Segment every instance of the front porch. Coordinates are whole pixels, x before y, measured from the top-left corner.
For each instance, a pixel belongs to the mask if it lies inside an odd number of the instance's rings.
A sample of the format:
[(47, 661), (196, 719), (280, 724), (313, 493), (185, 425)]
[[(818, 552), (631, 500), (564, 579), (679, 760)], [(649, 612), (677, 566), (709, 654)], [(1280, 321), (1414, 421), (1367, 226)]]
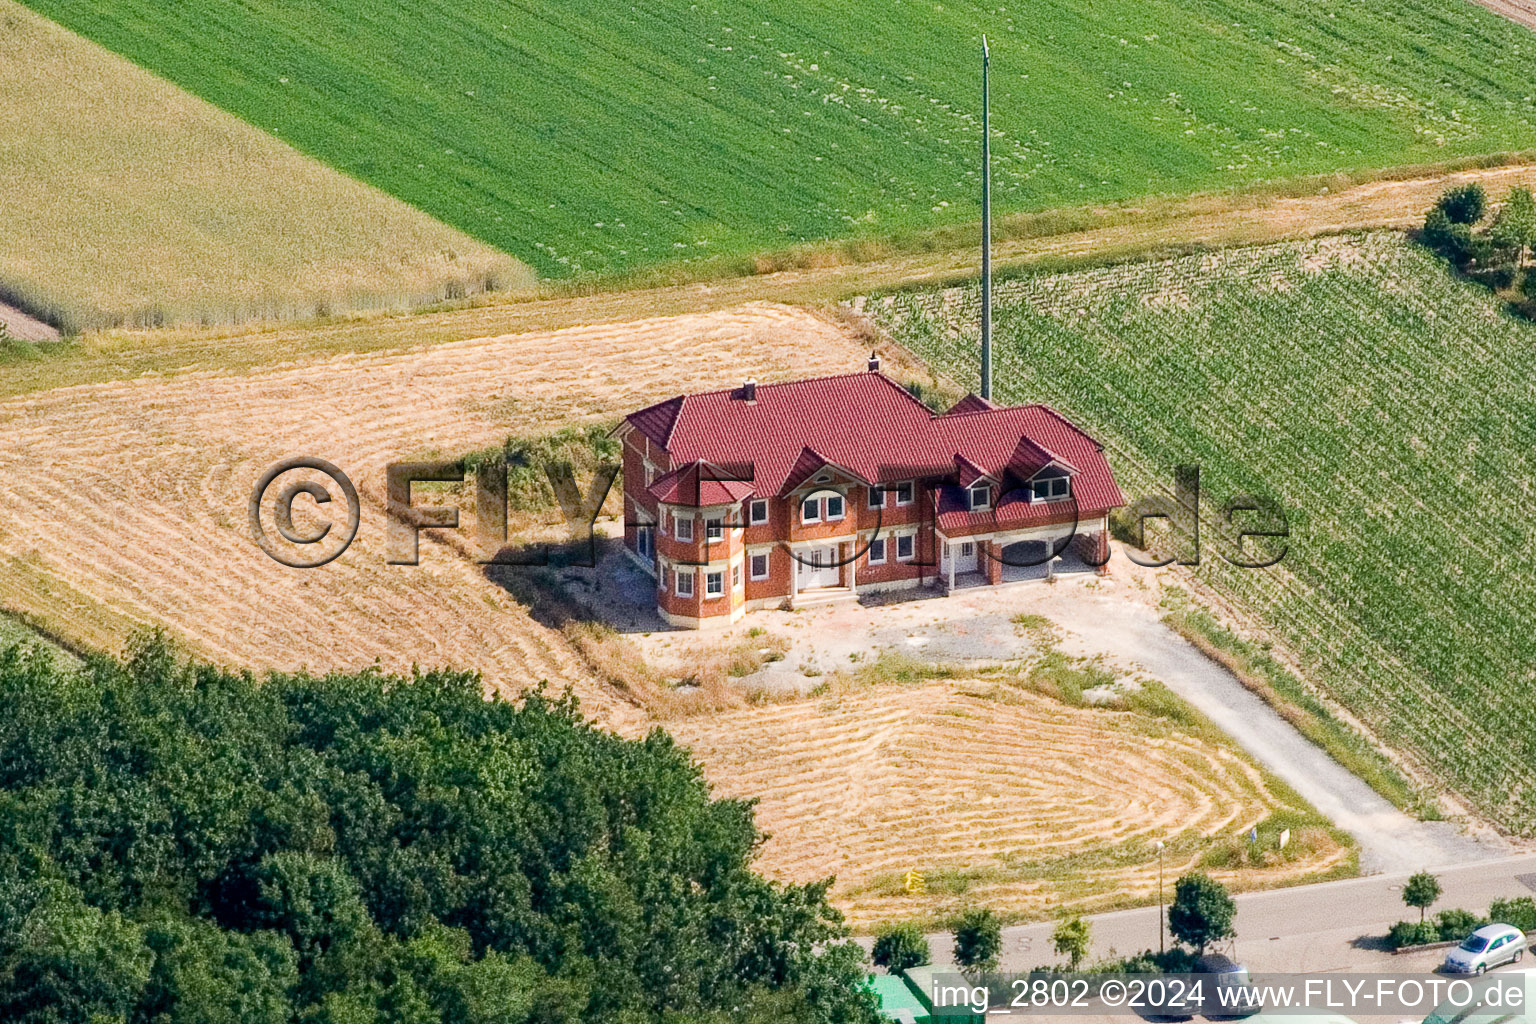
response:
[(935, 583), (941, 591), (948, 592), (979, 587), (995, 587), (1040, 580), (1051, 581), (1059, 576), (1097, 573), (1102, 575), (1106, 571), (1108, 535), (1106, 525), (1100, 520), (1091, 531), (1060, 533), (1060, 527), (999, 533), (983, 537), (938, 537), (940, 558)]

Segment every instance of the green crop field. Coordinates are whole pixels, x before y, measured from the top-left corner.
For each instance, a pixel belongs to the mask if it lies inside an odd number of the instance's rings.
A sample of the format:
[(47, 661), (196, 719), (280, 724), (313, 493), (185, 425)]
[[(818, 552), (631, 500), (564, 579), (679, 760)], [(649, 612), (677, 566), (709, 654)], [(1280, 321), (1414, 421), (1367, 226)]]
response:
[[(1286, 509), (1292, 533), (1284, 559), (1272, 570), (1235, 569), (1208, 538), (1198, 572), (1298, 656), (1309, 678), (1432, 776), (1511, 829), (1536, 833), (1536, 360), (1536, 324), (1510, 317), (1484, 289), (1456, 278), (1428, 254), (1394, 233), (1329, 238), (1012, 280), (997, 287), (998, 396), (1009, 401), (1044, 400), (1066, 411), (1107, 444), (1128, 495), (1167, 491), (1175, 463), (1201, 465), (1207, 517), (1238, 491), (1269, 495)], [(961, 382), (974, 383), (980, 291), (974, 287), (880, 295), (860, 304), (892, 334)]]
[(1000, 210), (1027, 210), (1240, 185), (1311, 173), (1376, 168), (1536, 146), (1531, 70), (1536, 36), (1464, 0), (1348, 4), (1300, 0), (1040, 0), (1015, 9), (969, 0), (811, 3), (807, 0), (601, 3), (589, 0), (384, 4), (363, 0), (230, 3), (225, 0), (27, 0), (36, 9), (313, 155), (555, 276), (760, 253), (812, 239), (885, 236), (976, 219), (979, 164), (979, 40), (986, 31), (993, 42), (996, 201)]

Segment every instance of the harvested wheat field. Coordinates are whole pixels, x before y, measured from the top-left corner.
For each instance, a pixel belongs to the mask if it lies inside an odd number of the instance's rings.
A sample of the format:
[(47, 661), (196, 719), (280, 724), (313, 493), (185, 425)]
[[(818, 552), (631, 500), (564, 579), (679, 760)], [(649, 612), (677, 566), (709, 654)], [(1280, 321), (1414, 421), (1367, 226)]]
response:
[(528, 284), (533, 274), (519, 261), (373, 188), (331, 169), (260, 130), (9, 0), (0, 2), (0, 205), (0, 297), (71, 331), (116, 324), (202, 323), (414, 306), (493, 287)]
[[(541, 679), (575, 687), (593, 713), (622, 728), (640, 713), (598, 682), (562, 635), (537, 623), (471, 562), (424, 534), (420, 566), (386, 565), (383, 466), (393, 460), (463, 452), (581, 418), (629, 410), (687, 388), (722, 387), (750, 374), (761, 379), (862, 368), (863, 353), (824, 319), (782, 306), (756, 305), (718, 313), (457, 342), (416, 349), (282, 365), (235, 377), (207, 372), (60, 389), (0, 403), (0, 605), (36, 617), (53, 632), (82, 644), (115, 650), (136, 625), (162, 623), (193, 651), (226, 664), (325, 670), (374, 662), (393, 668), (449, 663), (480, 668), (495, 689), (518, 690)], [(294, 454), (326, 458), (351, 475), (364, 499), (358, 539), (338, 560), (318, 569), (290, 569), (270, 559), (251, 542), (245, 506), (255, 481), (268, 464)]]
[[(758, 799), (758, 825), (769, 834), (759, 864), (771, 876), (802, 881), (836, 875), (833, 898), (857, 928), (910, 917), (940, 922), (973, 901), (1014, 918), (1038, 918), (1067, 907), (1083, 912), (1145, 901), (1156, 890), (1156, 840), (1165, 841), (1168, 878), (1198, 866), (1248, 888), (1292, 883), (1349, 867), (1353, 854), (1294, 795), (1269, 779), (1224, 738), (1137, 710), (1086, 709), (989, 681), (968, 680), (868, 689), (669, 724), (670, 732), (694, 749), (721, 794)], [(1258, 825), (1270, 836), (1270, 852), (1242, 869), (1246, 832)], [(926, 893), (912, 896), (903, 885), (908, 870), (923, 873)], [(1280, 827), (1294, 827), (1285, 858), (1271, 852)]]

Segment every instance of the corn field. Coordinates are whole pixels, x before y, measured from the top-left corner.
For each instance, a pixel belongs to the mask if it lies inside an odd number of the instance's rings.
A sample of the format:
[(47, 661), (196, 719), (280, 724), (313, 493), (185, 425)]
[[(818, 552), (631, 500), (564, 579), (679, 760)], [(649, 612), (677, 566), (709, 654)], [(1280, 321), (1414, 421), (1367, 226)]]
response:
[[(1222, 558), (1220, 540), (1207, 528), (1198, 575), (1258, 621), (1303, 667), (1309, 679), (1422, 771), (1513, 832), (1536, 830), (1536, 325), (1503, 313), (1484, 291), (1455, 277), (1424, 251), (1396, 234), (1375, 232), (1010, 280), (996, 287), (997, 397), (1010, 402), (1046, 401), (1063, 410), (1104, 442), (1129, 497), (1167, 491), (1176, 463), (1202, 467), (1203, 527), (1212, 526), (1222, 502), (1241, 491), (1272, 497), (1286, 510), (1290, 534), (1285, 557), (1273, 569), (1238, 569)], [(873, 296), (856, 303), (883, 328), (961, 383), (975, 386), (979, 289), (974, 286)]]

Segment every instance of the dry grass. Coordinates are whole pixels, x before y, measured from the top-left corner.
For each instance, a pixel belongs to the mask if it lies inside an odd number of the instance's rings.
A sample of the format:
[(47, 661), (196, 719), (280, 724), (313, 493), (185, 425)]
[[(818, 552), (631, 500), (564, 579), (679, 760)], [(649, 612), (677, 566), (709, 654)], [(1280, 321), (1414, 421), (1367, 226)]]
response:
[(370, 187), (335, 172), (251, 126), (8, 0), (0, 0), (0, 252), (0, 297), (70, 331), (120, 324), (152, 326), (173, 322), (218, 323), (260, 317), (306, 317), (354, 310), (407, 308), (496, 287), (530, 284), (531, 272), (507, 256)]
[[(1082, 708), (991, 680), (936, 680), (915, 685), (848, 688), (834, 695), (670, 723), (668, 729), (694, 750), (720, 793), (758, 800), (758, 824), (770, 834), (759, 863), (771, 876), (802, 880), (837, 875), (834, 899), (860, 928), (902, 918), (942, 920), (969, 902), (982, 902), (1013, 918), (1043, 917), (1061, 910), (1085, 911), (1146, 901), (1156, 886), (1156, 840), (1166, 841), (1169, 878), (1200, 864), (1243, 888), (1277, 885), (1351, 868), (1353, 852), (1316, 823), (1295, 829), (1289, 858), (1234, 855), (1232, 841), (1257, 825), (1272, 836), (1280, 823), (1311, 821), (1292, 795), (1274, 784), (1227, 741), (1146, 711)], [(901, 882), (909, 869), (925, 874), (926, 895), (909, 895)]]
[[(514, 691), (542, 680), (575, 687), (593, 713), (623, 730), (641, 725), (634, 697), (597, 670), (571, 636), (530, 616), (528, 605), (467, 559), (425, 532), (420, 566), (389, 566), (385, 560), (382, 466), (393, 459), (482, 449), (514, 433), (536, 435), (571, 422), (608, 417), (683, 390), (725, 386), (751, 374), (762, 380), (862, 368), (862, 352), (823, 319), (782, 307), (757, 305), (725, 312), (467, 341), (373, 355), (348, 355), (234, 375), (205, 372), (62, 389), (0, 403), (0, 605), (33, 616), (59, 635), (112, 650), (139, 623), (163, 622), (197, 653), (228, 664), (323, 669), (379, 662), (389, 667), (450, 663), (481, 669), (493, 688)], [(326, 457), (353, 477), (364, 503), (358, 540), (339, 560), (313, 571), (285, 568), (258, 551), (247, 534), (246, 501), (258, 474), (276, 459), (297, 453)]]

